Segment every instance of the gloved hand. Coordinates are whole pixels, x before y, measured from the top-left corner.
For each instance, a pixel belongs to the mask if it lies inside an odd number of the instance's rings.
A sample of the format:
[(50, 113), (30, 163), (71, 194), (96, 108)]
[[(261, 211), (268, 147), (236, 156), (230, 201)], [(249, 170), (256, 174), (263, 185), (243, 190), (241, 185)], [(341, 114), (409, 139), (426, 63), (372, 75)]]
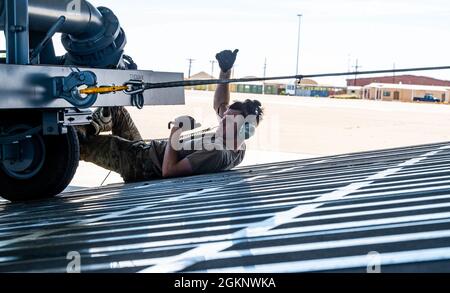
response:
[(222, 71), (227, 72), (233, 67), (237, 57), (239, 50), (237, 49), (233, 51), (227, 50), (221, 52), (216, 55), (216, 58)]
[(194, 118), (189, 116), (181, 116), (174, 120), (176, 121), (169, 122), (169, 124), (168, 126), (170, 130), (172, 126), (180, 129), (184, 132), (186, 131), (190, 131), (197, 128), (201, 127), (201, 124), (196, 122)]

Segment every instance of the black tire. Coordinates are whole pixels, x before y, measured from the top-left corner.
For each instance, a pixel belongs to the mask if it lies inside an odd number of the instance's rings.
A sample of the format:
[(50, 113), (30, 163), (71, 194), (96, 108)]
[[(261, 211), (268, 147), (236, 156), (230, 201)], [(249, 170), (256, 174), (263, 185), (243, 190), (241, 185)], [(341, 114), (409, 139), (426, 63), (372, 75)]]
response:
[(46, 156), (44, 164), (39, 172), (33, 177), (29, 179), (17, 179), (10, 176), (0, 168), (0, 196), (12, 202), (20, 202), (47, 199), (54, 197), (62, 192), (70, 183), (73, 178), (78, 167), (80, 155), (79, 142), (75, 129), (72, 127), (68, 127), (68, 133), (64, 135), (54, 136), (45, 136), (44, 140), (46, 152)]

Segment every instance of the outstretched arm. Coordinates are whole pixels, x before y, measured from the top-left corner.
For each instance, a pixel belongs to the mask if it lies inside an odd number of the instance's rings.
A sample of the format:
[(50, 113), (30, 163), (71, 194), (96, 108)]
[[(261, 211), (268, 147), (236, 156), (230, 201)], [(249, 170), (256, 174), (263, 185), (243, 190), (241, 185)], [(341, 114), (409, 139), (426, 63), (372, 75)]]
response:
[[(230, 79), (231, 75), (231, 70), (233, 67), (239, 50), (231, 51), (227, 50), (221, 52), (216, 55), (216, 59), (218, 60), (220, 68), (221, 68), (220, 79)], [(230, 103), (230, 94), (229, 85), (220, 84), (222, 85), (218, 85), (214, 97), (214, 105), (213, 103), (214, 111), (221, 117), (223, 117), (223, 114), (227, 109)]]
[[(227, 84), (221, 84), (217, 86), (214, 97), (214, 106), (213, 106), (216, 113), (217, 114), (221, 117), (223, 117), (223, 114), (227, 109), (230, 103), (230, 92), (229, 85)], [(220, 79), (229, 79), (231, 76), (231, 70), (227, 71), (229, 72), (225, 72), (221, 71), (220, 75)]]

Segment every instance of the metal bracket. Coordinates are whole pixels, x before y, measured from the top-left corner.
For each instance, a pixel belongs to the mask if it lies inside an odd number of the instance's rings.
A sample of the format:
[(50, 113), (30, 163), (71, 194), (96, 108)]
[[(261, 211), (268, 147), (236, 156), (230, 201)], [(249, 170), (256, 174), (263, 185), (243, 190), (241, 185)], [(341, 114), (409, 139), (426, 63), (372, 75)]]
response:
[(53, 78), (53, 96), (56, 98), (60, 98), (64, 99), (70, 103), (75, 107), (84, 109), (93, 106), (97, 100), (98, 94), (90, 94), (85, 97), (82, 96), (79, 91), (79, 87), (83, 86), (92, 87), (97, 86), (97, 78), (94, 72), (88, 71), (76, 71), (71, 73), (68, 77), (57, 77)]
[(80, 110), (78, 109), (74, 110), (70, 110), (70, 109), (65, 111), (64, 118), (64, 125), (67, 126), (74, 125), (72, 126), (79, 125), (87, 125), (91, 123), (93, 119), (93, 114), (91, 110)]
[(62, 110), (58, 111), (52, 111), (44, 112), (43, 115), (43, 121), (42, 125), (43, 129), (43, 134), (46, 135), (56, 135), (63, 134), (67, 133), (67, 129), (64, 125), (64, 112), (65, 111)]
[(91, 110), (68, 109), (66, 110), (52, 111), (48, 111), (43, 113), (43, 135), (58, 135), (67, 133), (67, 126), (71, 126), (86, 125), (91, 123), (93, 118)]
[(131, 80), (127, 82), (123, 85), (129, 86), (129, 90), (122, 91), (126, 94), (131, 96), (131, 104), (139, 109), (143, 109), (144, 107), (145, 102), (144, 97), (145, 88), (145, 84), (143, 80)]

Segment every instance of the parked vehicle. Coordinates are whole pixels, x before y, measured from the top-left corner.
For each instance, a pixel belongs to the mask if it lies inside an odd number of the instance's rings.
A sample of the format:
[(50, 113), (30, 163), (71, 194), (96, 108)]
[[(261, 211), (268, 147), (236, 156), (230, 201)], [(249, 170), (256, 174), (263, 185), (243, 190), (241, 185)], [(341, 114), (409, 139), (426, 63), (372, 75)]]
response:
[(296, 94), (296, 90), (297, 86), (294, 84), (290, 84), (286, 85), (286, 90), (285, 94), (289, 96), (295, 96)]
[(435, 97), (432, 95), (428, 94), (423, 97), (414, 97), (414, 101), (417, 102), (428, 102), (437, 103), (441, 102), (441, 99)]

